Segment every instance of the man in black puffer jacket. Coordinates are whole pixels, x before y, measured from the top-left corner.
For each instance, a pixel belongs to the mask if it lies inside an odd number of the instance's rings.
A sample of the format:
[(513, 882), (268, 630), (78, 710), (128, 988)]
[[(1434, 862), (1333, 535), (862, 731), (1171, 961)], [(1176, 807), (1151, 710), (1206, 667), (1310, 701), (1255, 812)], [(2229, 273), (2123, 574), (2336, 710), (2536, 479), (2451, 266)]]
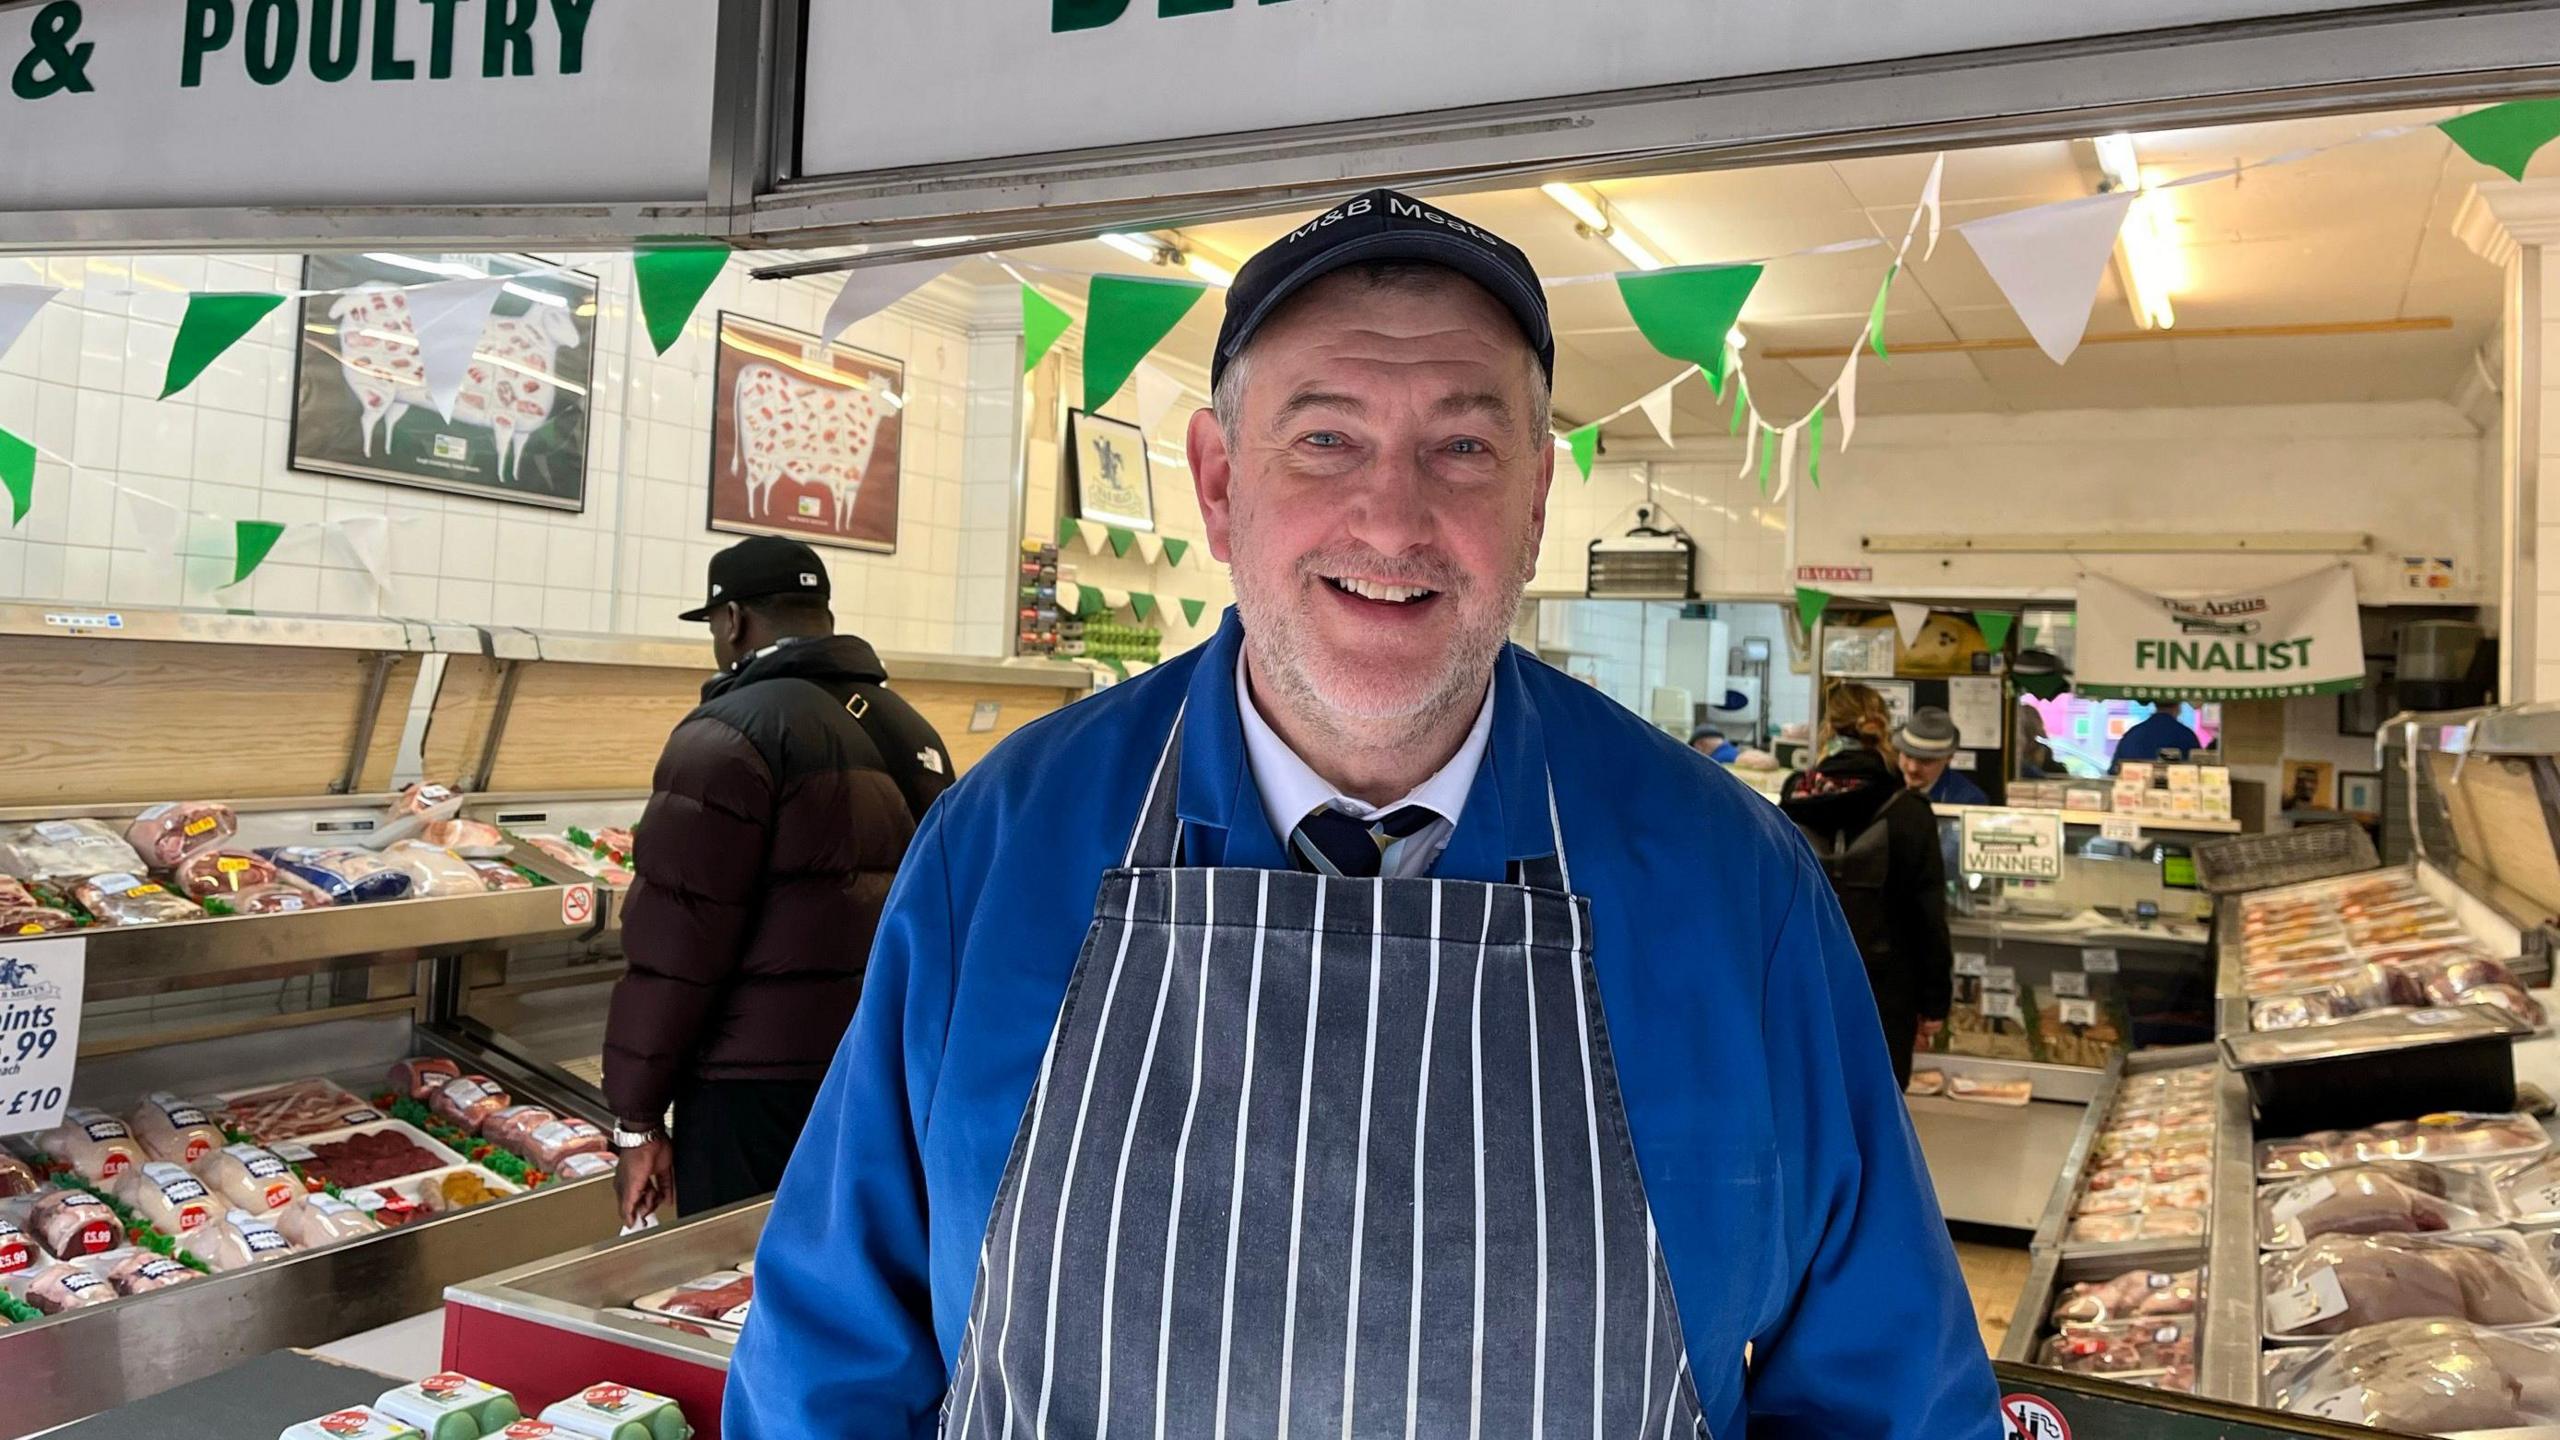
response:
[[(774, 1190), (853, 1011), (878, 918), (918, 820), (953, 778), (948, 752), (930, 724), (884, 686), (886, 674), (866, 641), (834, 634), (827, 570), (807, 545), (761, 536), (725, 550), (710, 565), (710, 600), (684, 619), (709, 621), (719, 673), (665, 746), (635, 839), (635, 882), (623, 909), (627, 973), (614, 988), (604, 1050), (604, 1089), (617, 1117), (621, 1205), (630, 1224), (672, 1199), (689, 1215)], [(672, 1143), (661, 1123), (671, 1103), (676, 1116)]]

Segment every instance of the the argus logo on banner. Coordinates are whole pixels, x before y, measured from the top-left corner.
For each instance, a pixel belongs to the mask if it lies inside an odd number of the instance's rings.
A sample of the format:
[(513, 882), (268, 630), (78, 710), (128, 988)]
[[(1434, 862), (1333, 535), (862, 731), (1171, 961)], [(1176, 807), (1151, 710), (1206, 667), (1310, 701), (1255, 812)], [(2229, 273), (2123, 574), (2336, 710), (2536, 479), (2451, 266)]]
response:
[(0, 942), (0, 1136), (44, 1130), (58, 1126), (71, 1089), (85, 981), (85, 936)]

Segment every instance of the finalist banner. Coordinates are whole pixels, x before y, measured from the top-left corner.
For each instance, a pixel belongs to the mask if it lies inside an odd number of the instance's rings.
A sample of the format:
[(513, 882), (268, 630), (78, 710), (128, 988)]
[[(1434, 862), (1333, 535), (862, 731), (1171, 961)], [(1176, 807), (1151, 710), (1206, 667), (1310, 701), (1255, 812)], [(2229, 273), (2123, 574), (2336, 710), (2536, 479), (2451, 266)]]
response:
[(2340, 564), (2297, 580), (2245, 592), (2194, 599), (2177, 599), (2146, 593), (2100, 575), (2081, 576), (2074, 692), (2100, 698), (2235, 700), (2337, 693), (2359, 689), (2366, 679), (2353, 571)]

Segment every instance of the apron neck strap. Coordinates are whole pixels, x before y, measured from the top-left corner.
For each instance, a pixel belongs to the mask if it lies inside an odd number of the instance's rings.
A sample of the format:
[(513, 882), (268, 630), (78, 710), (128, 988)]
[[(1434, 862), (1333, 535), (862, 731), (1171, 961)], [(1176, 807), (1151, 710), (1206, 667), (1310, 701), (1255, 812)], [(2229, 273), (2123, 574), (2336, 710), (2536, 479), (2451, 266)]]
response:
[(1184, 713), (1178, 711), (1149, 787), (1148, 795), (1124, 857), (1124, 868), (1177, 868), (1181, 858), (1180, 821), (1177, 808)]

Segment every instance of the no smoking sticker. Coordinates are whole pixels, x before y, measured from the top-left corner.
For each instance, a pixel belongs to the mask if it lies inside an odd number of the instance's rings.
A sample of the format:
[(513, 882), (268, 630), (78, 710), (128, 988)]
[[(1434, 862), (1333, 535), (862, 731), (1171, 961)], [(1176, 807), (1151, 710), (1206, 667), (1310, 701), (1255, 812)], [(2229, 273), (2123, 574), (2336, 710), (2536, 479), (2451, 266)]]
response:
[(2005, 1397), (2001, 1404), (2005, 1440), (2071, 1440), (2071, 1429), (2057, 1408), (2047, 1401), (2035, 1395), (2018, 1394)]
[(591, 885), (579, 884), (566, 887), (562, 892), (561, 909), (563, 923), (572, 925), (587, 923), (595, 914), (595, 892)]

